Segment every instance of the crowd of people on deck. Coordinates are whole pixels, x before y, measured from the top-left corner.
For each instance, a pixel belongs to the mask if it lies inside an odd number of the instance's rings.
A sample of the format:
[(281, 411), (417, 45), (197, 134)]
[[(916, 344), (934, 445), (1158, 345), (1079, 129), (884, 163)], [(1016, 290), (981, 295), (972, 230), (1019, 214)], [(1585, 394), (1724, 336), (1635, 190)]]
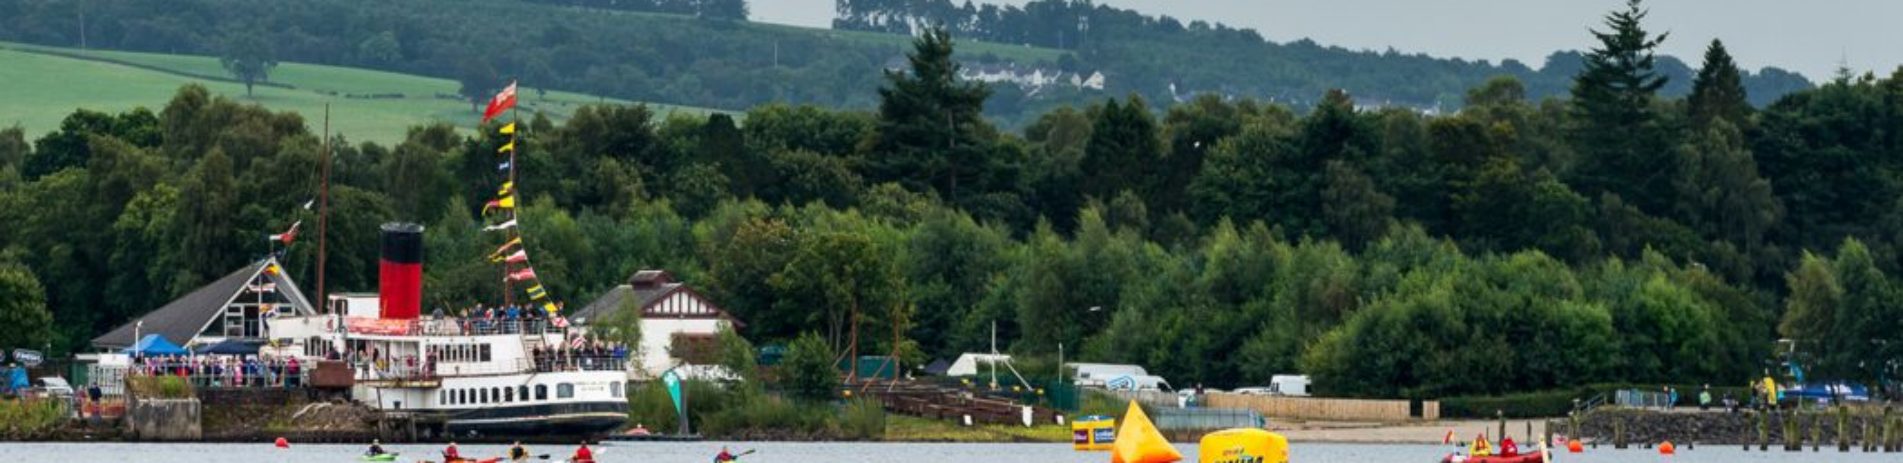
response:
[[(457, 311), (440, 306), (432, 312), (429, 322), (431, 330), (439, 333), (446, 332), (463, 335), (480, 334), (511, 334), (539, 332), (552, 326), (554, 320), (543, 310), (535, 307), (518, 305), (488, 306), (477, 304)], [(558, 310), (565, 305), (557, 301), (556, 306)]]
[(387, 379), (408, 379), (431, 378), (435, 376), (438, 360), (432, 355), (427, 356), (386, 354), (377, 346), (369, 346), (357, 350), (346, 359), (338, 359), (335, 352), (330, 353), (331, 360), (347, 360), (359, 373), (359, 377)]
[(540, 372), (596, 370), (617, 370), (624, 369), (629, 355), (629, 349), (623, 344), (594, 341), (572, 348), (568, 345), (548, 347), (537, 346), (530, 351), (536, 370)]
[(133, 375), (154, 376), (176, 376), (186, 378), (196, 387), (300, 387), (305, 373), (304, 365), (295, 357), (280, 358), (266, 354), (249, 355), (133, 356), (128, 373)]

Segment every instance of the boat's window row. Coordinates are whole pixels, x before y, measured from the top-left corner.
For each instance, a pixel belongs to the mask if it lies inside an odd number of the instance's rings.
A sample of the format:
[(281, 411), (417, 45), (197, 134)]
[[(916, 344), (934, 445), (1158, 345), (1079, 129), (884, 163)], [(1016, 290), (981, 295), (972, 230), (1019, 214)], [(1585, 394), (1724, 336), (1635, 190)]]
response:
[(514, 387), (471, 388), (447, 389), (439, 390), (438, 405), (474, 405), (498, 403), (509, 403), (524, 402), (534, 400), (548, 400), (548, 385), (537, 385), (533, 386), (534, 395), (532, 400), (530, 394), (531, 386), (523, 385)]
[[(438, 405), (477, 405), (549, 400), (549, 386), (544, 384), (509, 387), (471, 388), (443, 389), (439, 390)], [(573, 383), (557, 383), (554, 388), (556, 399), (573, 399), (577, 391)], [(611, 382), (609, 388), (612, 398), (625, 398), (625, 393), (622, 382)]]
[(462, 343), (460, 344), (451, 344), (431, 345), (427, 347), (429, 356), (441, 362), (456, 363), (489, 362), (492, 358), (491, 346), (486, 343)]

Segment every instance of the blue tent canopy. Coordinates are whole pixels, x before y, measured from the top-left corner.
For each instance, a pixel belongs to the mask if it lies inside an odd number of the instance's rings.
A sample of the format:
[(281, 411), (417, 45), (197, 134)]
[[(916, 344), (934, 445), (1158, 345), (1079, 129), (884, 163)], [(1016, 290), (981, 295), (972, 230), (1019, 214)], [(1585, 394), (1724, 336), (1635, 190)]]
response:
[(157, 334), (147, 334), (132, 346), (122, 351), (130, 354), (150, 356), (189, 355), (189, 351), (171, 342), (161, 335)]

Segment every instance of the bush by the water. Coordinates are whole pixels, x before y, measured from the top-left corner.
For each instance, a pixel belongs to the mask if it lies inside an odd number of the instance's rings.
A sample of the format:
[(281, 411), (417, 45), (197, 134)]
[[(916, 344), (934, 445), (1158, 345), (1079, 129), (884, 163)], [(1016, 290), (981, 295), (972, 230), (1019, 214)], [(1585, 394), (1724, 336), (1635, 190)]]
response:
[[(848, 440), (874, 440), (883, 437), (886, 423), (885, 412), (877, 402), (866, 400), (852, 400), (841, 405), (820, 401), (809, 401), (767, 393), (755, 386), (740, 383), (724, 386), (702, 381), (683, 382), (688, 412), (694, 431), (710, 437), (818, 438)], [(664, 433), (673, 431), (678, 419), (665, 387), (657, 382), (635, 387), (630, 394), (630, 421)]]
[(35, 436), (55, 428), (66, 414), (66, 410), (59, 401), (42, 400), (16, 399), (14, 400), (0, 400), (0, 435), (10, 438), (23, 438)]
[(195, 392), (192, 386), (185, 378), (167, 375), (166, 376), (144, 377), (131, 377), (126, 379), (127, 387), (136, 396), (148, 398), (177, 399), (195, 397)]

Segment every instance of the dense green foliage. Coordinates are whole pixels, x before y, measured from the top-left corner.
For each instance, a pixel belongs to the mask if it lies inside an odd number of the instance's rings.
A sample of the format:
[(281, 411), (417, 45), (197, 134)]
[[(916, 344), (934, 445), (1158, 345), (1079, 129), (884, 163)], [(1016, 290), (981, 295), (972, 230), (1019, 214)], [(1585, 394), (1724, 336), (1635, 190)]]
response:
[(17, 264), (0, 263), (0, 326), (11, 327), (0, 331), (0, 348), (11, 347), (41, 349), (49, 345), (51, 340), (52, 317), (46, 308), (44, 290), (40, 283), (28, 269)]
[[(541, 117), (523, 121), (521, 225), (542, 280), (573, 308), (640, 269), (667, 268), (746, 322), (744, 335), (761, 344), (791, 342), (784, 389), (810, 401), (837, 392), (831, 373), (852, 346), (869, 355), (897, 352), (908, 366), (987, 348), (994, 323), (1002, 346), (1024, 356), (1052, 356), (1061, 342), (1073, 359), (1140, 363), (1178, 384), (1255, 385), (1279, 373), (1309, 372), (1324, 393), (1401, 397), (1491, 394), (1609, 382), (1737, 384), (1760, 373), (1780, 327), (1824, 376), (1868, 381), (1895, 374), (1899, 253), (1903, 227), (1903, 131), (1903, 70), (1887, 78), (1846, 76), (1753, 112), (1712, 111), (1696, 125), (1690, 104), (1625, 84), (1534, 104), (1521, 82), (1503, 77), (1471, 90), (1459, 114), (1433, 117), (1402, 110), (1359, 110), (1346, 92), (1329, 92), (1311, 109), (1209, 97), (1165, 108), (1159, 120), (1140, 97), (1045, 112), (1018, 135), (972, 117), (985, 89), (944, 78), (951, 58), (942, 34), (919, 38), (910, 71), (888, 73), (879, 113), (768, 104), (736, 118), (655, 117), (646, 107), (593, 106), (559, 126)], [(186, 88), (159, 111), (83, 112), (29, 144), (18, 130), (0, 136), (0, 257), (23, 264), (41, 281), (56, 324), (55, 348), (80, 349), (87, 339), (264, 254), (264, 236), (307, 216), (320, 146), (297, 115), (272, 113)], [(376, 225), (392, 218), (428, 222), (427, 304), (453, 306), (501, 299), (485, 255), (500, 241), (480, 231), (479, 205), (494, 191), (494, 135), (464, 136), (442, 125), (415, 127), (399, 145), (335, 144), (328, 290), (369, 290)], [(1651, 117), (1648, 149), (1628, 152), (1584, 145), (1619, 124), (1583, 119), (1613, 113)], [(1600, 158), (1628, 155), (1655, 157), (1666, 185), (1625, 197), (1635, 171)], [(1700, 79), (1700, 108), (1736, 105), (1724, 75)], [(1645, 65), (1582, 72), (1580, 89), (1647, 75)], [(291, 274), (308, 282), (314, 259), (306, 240), (284, 256)], [(1595, 53), (1594, 62), (1620, 63), (1645, 52), (1622, 38)], [(1651, 36), (1615, 19), (1606, 36)], [(947, 139), (984, 155), (930, 149)], [(950, 166), (964, 155), (982, 163)]]
[(809, 334), (798, 338), (791, 343), (780, 366), (783, 386), (791, 397), (802, 400), (816, 402), (828, 401), (838, 394), (840, 383), (834, 360), (836, 349), (827, 345), (818, 336)]

